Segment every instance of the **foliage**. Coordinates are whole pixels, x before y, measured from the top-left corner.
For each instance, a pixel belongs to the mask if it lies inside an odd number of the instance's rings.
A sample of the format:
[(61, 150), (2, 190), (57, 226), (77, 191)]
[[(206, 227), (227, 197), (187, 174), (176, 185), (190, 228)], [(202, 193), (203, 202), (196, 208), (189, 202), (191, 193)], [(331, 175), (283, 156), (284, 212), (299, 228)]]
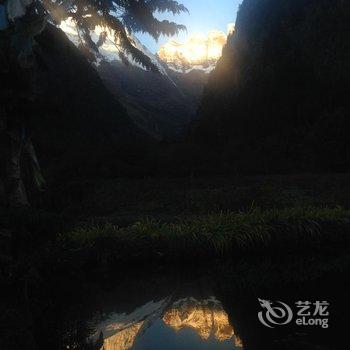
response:
[[(287, 209), (262, 211), (258, 209), (253, 209), (248, 212), (214, 214), (180, 221), (175, 223), (162, 223), (149, 219), (145, 219), (125, 228), (120, 228), (111, 224), (99, 226), (77, 228), (68, 234), (62, 234), (61, 239), (65, 242), (80, 246), (99, 248), (101, 241), (108, 254), (120, 259), (128, 259), (136, 254), (143, 257), (155, 254), (180, 256), (191, 251), (191, 258), (197, 256), (237, 254), (254, 251), (262, 253), (276, 247), (282, 247), (283, 252), (291, 248), (298, 249), (305, 248), (321, 239), (328, 240), (335, 233), (329, 228), (324, 232), (322, 224), (332, 223), (336, 226), (349, 217), (350, 212), (339, 207), (335, 208), (296, 207)], [(342, 240), (348, 237), (345, 231), (335, 235), (334, 239)], [(124, 247), (121, 252), (120, 247)]]
[[(131, 34), (137, 32), (149, 33), (156, 40), (162, 35), (166, 35), (171, 36), (177, 34), (179, 31), (187, 29), (183, 26), (166, 20), (160, 21), (154, 16), (158, 12), (170, 12), (174, 14), (178, 14), (187, 10), (184, 6), (173, 0), (105, 0), (101, 1), (87, 0), (72, 0), (68, 1), (54, 0), (43, 0), (44, 6), (57, 23), (70, 17), (77, 26), (81, 43), (86, 47), (93, 51), (98, 51), (98, 47), (102, 44), (106, 37), (106, 31), (110, 30), (114, 33), (115, 45), (119, 49), (122, 60), (126, 60), (126, 54), (130, 55), (136, 62), (153, 71), (158, 71), (158, 68), (152, 63), (151, 59), (134, 46)], [(92, 40), (91, 33), (98, 26), (105, 29), (97, 43)]]

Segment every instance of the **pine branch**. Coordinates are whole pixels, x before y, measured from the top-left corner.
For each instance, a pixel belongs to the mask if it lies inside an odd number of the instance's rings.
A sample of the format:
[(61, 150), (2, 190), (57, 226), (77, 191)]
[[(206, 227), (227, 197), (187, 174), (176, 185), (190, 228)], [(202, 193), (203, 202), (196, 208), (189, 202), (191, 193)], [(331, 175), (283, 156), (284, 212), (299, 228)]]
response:
[(189, 13), (188, 9), (183, 5), (178, 3), (177, 1), (169, 0), (149, 0), (145, 2), (151, 7), (152, 12), (156, 12), (156, 11), (164, 13), (165, 12), (170, 12), (174, 15), (181, 14), (179, 13), (185, 12)]
[[(91, 38), (91, 32), (98, 26), (111, 29), (115, 34), (115, 42), (116, 46), (132, 57), (138, 63), (147, 69), (155, 72), (159, 72), (159, 70), (148, 56), (134, 46), (128, 33), (141, 32), (150, 34), (155, 40), (159, 39), (160, 35), (172, 36), (177, 34), (181, 31), (185, 31), (186, 27), (166, 20), (160, 21), (153, 14), (157, 12), (170, 12), (175, 15), (184, 12), (188, 12), (187, 8), (183, 5), (173, 0), (43, 0), (43, 4), (52, 17), (57, 23), (71, 17), (76, 24), (85, 46), (89, 47), (93, 51), (97, 52), (102, 41), (96, 44)], [(123, 55), (123, 61), (126, 61), (126, 55)]]

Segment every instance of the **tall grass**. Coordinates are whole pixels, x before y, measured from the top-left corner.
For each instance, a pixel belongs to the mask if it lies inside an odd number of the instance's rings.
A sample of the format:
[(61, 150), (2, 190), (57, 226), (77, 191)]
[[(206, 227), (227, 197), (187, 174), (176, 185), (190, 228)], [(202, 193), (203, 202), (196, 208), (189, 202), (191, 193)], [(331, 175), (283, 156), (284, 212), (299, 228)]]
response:
[[(62, 236), (78, 246), (93, 247), (98, 242), (107, 242), (105, 248), (118, 250), (114, 254), (126, 255), (132, 253), (147, 255), (147, 251), (159, 254), (191, 254), (195, 255), (208, 254), (224, 255), (234, 251), (262, 251), (277, 246), (287, 248), (293, 245), (302, 247), (310, 242), (318, 242), (330, 237), (348, 237), (347, 232), (343, 230), (344, 219), (350, 218), (350, 211), (338, 207), (333, 209), (308, 207), (308, 208), (297, 207), (288, 209), (263, 211), (259, 209), (252, 209), (247, 212), (233, 213), (229, 212), (197, 217), (173, 223), (162, 223), (146, 218), (128, 227), (122, 228), (109, 224), (91, 227), (77, 228), (68, 234)], [(330, 229), (329, 224), (341, 228), (336, 232)], [(323, 226), (327, 225), (326, 232)]]

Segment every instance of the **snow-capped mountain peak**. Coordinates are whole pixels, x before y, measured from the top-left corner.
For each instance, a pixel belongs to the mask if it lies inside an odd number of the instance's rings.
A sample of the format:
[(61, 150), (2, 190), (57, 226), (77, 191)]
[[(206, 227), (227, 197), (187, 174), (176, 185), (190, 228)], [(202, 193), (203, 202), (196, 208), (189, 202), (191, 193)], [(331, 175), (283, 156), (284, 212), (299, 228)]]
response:
[(227, 37), (234, 32), (234, 24), (229, 24), (227, 34), (222, 31), (214, 30), (209, 31), (207, 35), (200, 33), (195, 33), (189, 36), (187, 40), (183, 43), (173, 40), (171, 40), (160, 48), (158, 52), (158, 56), (162, 61), (166, 63), (169, 68), (178, 72), (187, 73), (193, 70), (200, 70), (209, 73), (215, 68), (217, 62), (222, 54), (222, 50), (227, 41)]
[[(119, 54), (120, 50), (117, 46), (114, 41), (114, 32), (107, 30), (107, 37), (104, 43), (99, 49), (99, 53), (96, 58), (97, 58), (97, 66), (103, 60), (108, 62), (117, 61), (121, 61)], [(142, 52), (151, 59), (152, 63), (158, 68), (160, 73), (164, 75), (168, 76), (167, 72), (162, 63), (159, 59), (157, 55), (154, 54), (137, 39), (133, 34), (129, 34), (129, 38), (130, 38), (134, 46)], [(75, 24), (73, 20), (69, 18), (68, 20), (62, 21), (59, 27), (63, 30), (72, 42), (77, 46), (80, 44), (79, 33)], [(91, 35), (92, 40), (96, 43), (97, 42), (102, 31), (106, 31), (106, 29), (101, 27), (97, 26), (94, 31)], [(124, 53), (124, 54), (132, 65), (136, 66), (142, 69), (146, 69), (140, 64), (135, 62), (131, 56)]]
[[(215, 67), (217, 62), (221, 56), (223, 47), (226, 43), (228, 35), (234, 31), (234, 24), (228, 24), (228, 34), (218, 30), (210, 30), (206, 36), (200, 33), (195, 33), (189, 36), (185, 43), (180, 43), (172, 39), (160, 48), (157, 54), (153, 54), (146, 46), (141, 43), (135, 35), (128, 34), (134, 46), (150, 58), (152, 62), (158, 69), (161, 74), (166, 76), (174, 83), (167, 72), (167, 68), (180, 73), (188, 73), (193, 70), (199, 70), (209, 74)], [(97, 66), (102, 60), (110, 62), (115, 61), (121, 61), (118, 48), (114, 41), (114, 33), (107, 30), (107, 38), (100, 48), (97, 57)], [(80, 42), (79, 33), (73, 19), (68, 19), (60, 23), (60, 27), (75, 45), (79, 46)], [(95, 44), (99, 39), (100, 34), (107, 29), (97, 26), (91, 36)], [(140, 68), (145, 69), (142, 65), (134, 61), (130, 55), (123, 53), (131, 64)]]

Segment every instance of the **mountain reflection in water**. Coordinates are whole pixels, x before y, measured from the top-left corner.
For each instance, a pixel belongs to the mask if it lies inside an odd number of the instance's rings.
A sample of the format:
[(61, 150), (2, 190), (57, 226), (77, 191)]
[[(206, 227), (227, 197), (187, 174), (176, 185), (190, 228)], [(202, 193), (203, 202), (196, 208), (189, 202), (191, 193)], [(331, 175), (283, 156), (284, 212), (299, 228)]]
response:
[(147, 349), (151, 350), (164, 349), (204, 349), (229, 350), (242, 348), (242, 342), (235, 332), (221, 303), (214, 297), (199, 299), (187, 297), (175, 301), (170, 298), (166, 298), (160, 301), (147, 303), (129, 314), (113, 314), (106, 320), (98, 324), (95, 328), (94, 341), (103, 334), (103, 344), (100, 349), (107, 350), (130, 350)]

